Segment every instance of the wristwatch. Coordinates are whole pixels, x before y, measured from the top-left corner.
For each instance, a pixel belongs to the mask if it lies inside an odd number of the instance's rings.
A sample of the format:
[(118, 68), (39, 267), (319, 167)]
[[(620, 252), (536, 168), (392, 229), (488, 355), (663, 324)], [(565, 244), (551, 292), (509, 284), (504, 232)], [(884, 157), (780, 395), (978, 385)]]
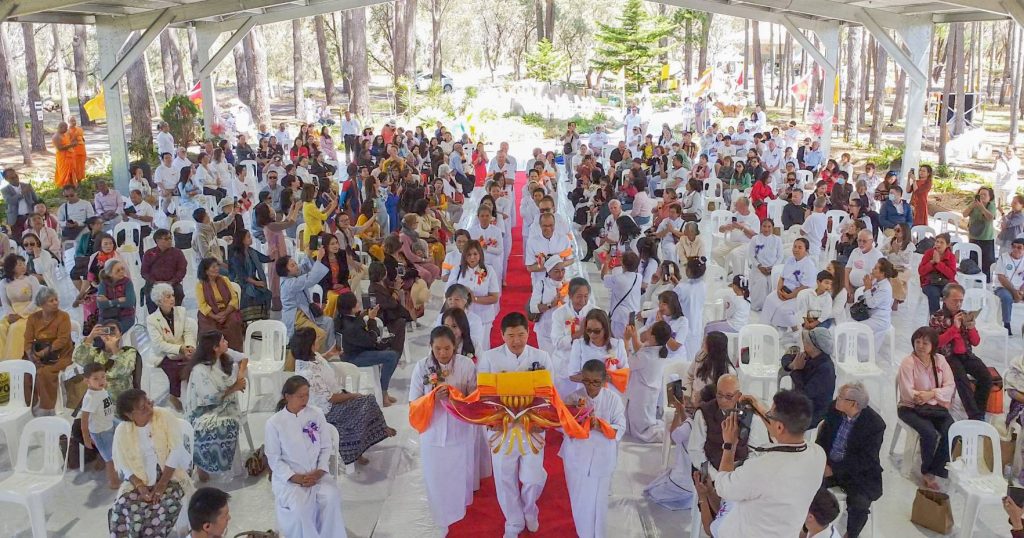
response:
[(722, 444), (722, 450), (724, 451), (728, 451), (733, 449), (734, 447), (732, 443), (730, 443), (726, 442)]

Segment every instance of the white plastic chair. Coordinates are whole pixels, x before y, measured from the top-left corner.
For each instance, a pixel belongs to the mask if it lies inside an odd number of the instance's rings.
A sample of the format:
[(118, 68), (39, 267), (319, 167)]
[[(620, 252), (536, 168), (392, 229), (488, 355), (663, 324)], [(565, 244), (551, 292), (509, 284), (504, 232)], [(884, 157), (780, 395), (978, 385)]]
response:
[[(157, 393), (153, 388), (153, 376), (158, 373), (163, 374), (163, 372), (158, 366), (162, 359), (153, 351), (146, 326), (141, 324), (136, 324), (123, 335), (124, 344), (132, 346), (137, 350), (142, 360), (142, 366), (140, 388), (146, 392), (153, 401), (158, 401), (170, 393)], [(195, 323), (194, 318), (188, 318), (187, 323)]]
[[(123, 221), (114, 226), (113, 235), (118, 245), (119, 252), (132, 252), (139, 253), (141, 248), (141, 225), (135, 221)], [(124, 233), (123, 241), (118, 242), (118, 235)]]
[(351, 363), (343, 361), (332, 361), (328, 363), (333, 367), (336, 376), (342, 383), (346, 391), (353, 393), (360, 393), (361, 379), (361, 373), (359, 367)]
[(711, 177), (704, 181), (703, 190), (705, 201), (714, 204), (715, 211), (724, 210), (725, 203), (723, 194), (724, 189), (721, 180)]
[(845, 223), (850, 219), (850, 215), (846, 211), (840, 210), (830, 210), (825, 213), (827, 222), (831, 222), (831, 230), (830, 234), (840, 234)]
[[(709, 231), (708, 237), (712, 237), (712, 243), (725, 240), (725, 234), (719, 231), (720, 227), (731, 222), (732, 214), (729, 210), (719, 209), (721, 210), (716, 210), (711, 213), (708, 220), (708, 227), (707, 231)], [(705, 248), (711, 249), (710, 245)]]
[(253, 160), (246, 160), (236, 163), (240, 165), (246, 166), (247, 172), (247, 181), (250, 179), (255, 182), (257, 178), (257, 162)]
[(958, 232), (961, 223), (962, 216), (957, 213), (946, 211), (936, 213), (933, 217), (937, 224), (939, 232)]
[[(901, 474), (909, 478), (912, 474), (914, 465), (920, 452), (920, 437), (916, 430), (897, 417), (894, 431), (889, 450), (889, 454), (893, 455), (900, 436), (901, 432), (906, 431), (906, 437), (904, 443), (900, 468)], [(894, 381), (897, 402), (899, 399), (899, 380), (898, 376)]]
[(1000, 311), (999, 298), (987, 290), (973, 288), (965, 290), (962, 310), (969, 312), (980, 311), (976, 320), (976, 328), (982, 336), (981, 340), (984, 345), (995, 340), (1002, 344), (996, 349), (1001, 349), (1002, 361), (1000, 371), (1004, 371), (1008, 368), (1009, 336), (1006, 330), (999, 321)]
[(772, 219), (776, 227), (782, 228), (782, 215), (783, 209), (787, 203), (785, 200), (777, 199), (767, 201), (767, 211), (768, 217)]
[[(839, 487), (833, 487), (828, 489), (835, 497), (841, 507), (841, 510), (846, 511), (847, 509), (847, 495), (843, 489)], [(872, 538), (878, 537), (875, 527), (874, 512), (869, 512), (868, 517), (868, 525), (870, 526)]]
[(310, 295), (310, 301), (317, 304), (324, 305), (325, 303), (325, 298), (322, 286), (321, 287), (318, 283), (309, 289)]
[[(281, 321), (275, 320), (258, 320), (249, 324), (246, 330), (243, 348), (243, 355), (249, 359), (248, 368), (248, 390), (252, 399), (262, 394), (261, 382), (265, 379), (270, 380), (275, 389), (280, 386), (279, 381), (283, 373), (287, 341), (287, 329)], [(257, 342), (254, 336), (260, 333), (261, 339)]]
[(911, 239), (914, 244), (927, 237), (934, 238), (937, 234), (936, 230), (929, 226), (921, 225), (916, 225), (911, 230)]
[(956, 281), (967, 290), (973, 289), (984, 290), (987, 288), (987, 282), (986, 275), (982, 272), (976, 274), (970, 275), (961, 272), (957, 272)]
[[(948, 464), (951, 485), (966, 496), (963, 515), (960, 519), (960, 531), (957, 535), (969, 538), (973, 535), (974, 526), (981, 504), (999, 504), (1006, 493), (1006, 481), (1002, 475), (1002, 464), (1000, 438), (995, 428), (986, 422), (971, 420), (961, 420), (953, 423), (948, 432), (948, 446), (951, 454), (956, 438), (961, 439), (961, 453), (957, 459)], [(989, 438), (992, 449), (992, 463), (995, 469), (990, 470), (983, 467), (982, 452), (985, 438)]]
[(305, 233), (307, 225), (303, 222), (296, 226), (295, 239), (298, 244), (309, 245), (309, 240), (305, 237)]
[(713, 264), (708, 264), (704, 276), (704, 284), (707, 291), (709, 292), (727, 285), (728, 279), (728, 273), (726, 269)]
[[(884, 383), (886, 371), (878, 365), (875, 344), (875, 335), (871, 328), (861, 322), (853, 321), (836, 324), (833, 332), (834, 344), (834, 359), (840, 375), (851, 380), (873, 381), (878, 387), (878, 392), (876, 396), (880, 401), (885, 392)], [(866, 351), (862, 351), (862, 342), (866, 342)], [(867, 361), (860, 360), (866, 356)]]
[(780, 365), (780, 335), (775, 327), (762, 324), (748, 324), (739, 330), (738, 345), (738, 358), (742, 353), (743, 348), (747, 348), (749, 353), (749, 364), (738, 364), (742, 385), (748, 385), (752, 382), (760, 383), (762, 387), (762, 396), (766, 401), (769, 396), (769, 388), (777, 382)]
[[(669, 429), (673, 419), (674, 411), (668, 404), (666, 386), (676, 380), (685, 380), (690, 364), (686, 362), (668, 362), (664, 366), (660, 388), (659, 405), (663, 410), (664, 432), (662, 444), (662, 452), (663, 468), (669, 468), (670, 462), (672, 441)], [(683, 395), (689, 397), (692, 395)]]
[(807, 187), (809, 183), (813, 188), (813, 173), (808, 170), (796, 170), (796, 175), (797, 185), (804, 190), (808, 190)]
[[(46, 538), (46, 517), (44, 501), (51, 490), (61, 485), (66, 468), (67, 458), (66, 453), (62, 453), (60, 439), (64, 436), (70, 444), (71, 428), (70, 423), (58, 417), (40, 417), (30, 420), (22, 431), (18, 459), (14, 474), (0, 483), (0, 502), (22, 505), (28, 512), (33, 538)], [(28, 455), (33, 438), (42, 435), (42, 440), (38, 445), (43, 454), (41, 465), (30, 467)]]
[(958, 262), (973, 256), (975, 262), (981, 267), (982, 253), (980, 246), (967, 242), (960, 242), (952, 245), (951, 250)]
[(0, 362), (0, 373), (7, 373), (9, 377), (9, 396), (8, 403), (0, 407), (0, 428), (3, 432), (8, 448), (8, 452), (13, 467), (20, 461), (15, 459), (16, 455), (20, 456), (19, 448), (20, 438), (19, 433), (32, 418), (31, 405), (26, 403), (26, 388), (24, 380), (25, 375), (30, 376), (32, 388), (28, 395), (28, 402), (34, 402), (34, 395), (36, 372), (35, 364), (26, 360), (9, 360)]

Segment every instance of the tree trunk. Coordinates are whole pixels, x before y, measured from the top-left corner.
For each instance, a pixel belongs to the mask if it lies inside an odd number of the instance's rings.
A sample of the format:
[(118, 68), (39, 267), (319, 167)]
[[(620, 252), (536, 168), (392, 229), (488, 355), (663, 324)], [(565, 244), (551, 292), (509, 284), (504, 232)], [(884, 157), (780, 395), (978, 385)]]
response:
[(31, 124), (31, 147), (33, 151), (45, 151), (46, 139), (40, 113), (35, 106), (35, 102), (41, 102), (38, 74), (38, 64), (35, 45), (34, 32), (34, 25), (30, 23), (21, 23), (24, 41), (27, 88), (27, 97), (29, 113)]
[(151, 118), (155, 116), (159, 116), (161, 112), (158, 105), (153, 82), (154, 78), (151, 71), (150, 63), (148, 57), (148, 52), (144, 52), (143, 55), (142, 60), (145, 70), (147, 85), (149, 92), (149, 102), (150, 110), (149, 114)]
[(874, 57), (875, 41), (873, 37), (869, 39), (862, 40), (862, 47), (861, 58), (867, 59), (862, 66), (861, 95), (860, 108), (858, 111), (858, 124), (866, 124), (867, 112), (869, 97), (871, 67), (874, 62)]
[(176, 28), (169, 27), (162, 32), (160, 37), (161, 55), (161, 63), (164, 74), (164, 81), (165, 101), (174, 95), (184, 95), (188, 90), (185, 81), (181, 51)]
[(93, 125), (95, 122), (88, 118), (84, 108), (84, 104), (90, 97), (88, 82), (88, 66), (87, 53), (88, 33), (87, 26), (83, 25), (75, 25), (75, 35), (73, 41), (73, 49), (74, 70), (76, 85), (76, 94), (79, 106), (80, 126), (86, 126)]
[(902, 119), (904, 111), (904, 106), (906, 90), (906, 81), (907, 77), (906, 72), (897, 66), (897, 78), (894, 96), (894, 100), (889, 123), (894, 124)]
[(755, 95), (755, 103), (763, 109), (766, 108), (764, 89), (764, 69), (759, 31), (759, 21), (751, 20), (752, 32), (753, 61), (754, 73)]
[(1004, 49), (1004, 65), (1000, 87), (1000, 93), (998, 102), (999, 106), (1004, 106), (1013, 89), (1013, 84), (1015, 76), (1014, 61), (1016, 57), (1016, 30), (1017, 26), (1015, 22), (1011, 20), (1006, 23), (1007, 27), (1007, 31)]
[[(396, 83), (402, 78), (406, 78), (409, 84), (414, 84), (415, 70), (414, 54), (415, 50), (415, 21), (417, 0), (397, 0), (394, 5), (394, 38), (392, 43), (393, 65), (393, 72)], [(400, 113), (405, 111), (405, 104), (401, 95), (396, 91), (395, 98), (396, 110)]]
[(442, 11), (443, 3), (449, 0), (431, 0), (431, 43), (432, 77), (433, 83), (440, 85), (442, 81), (442, 51), (441, 47), (442, 43)]
[[(1010, 41), (1014, 44), (1010, 49), (1012, 50), (1011, 67), (1012, 78), (1010, 83), (1012, 87), (1011, 96), (1011, 103), (1018, 103), (1022, 95), (1021, 88), (1022, 78), (1023, 78), (1021, 57), (1020, 53), (1022, 33), (1015, 23), (1011, 23), (1010, 32)], [(1010, 117), (1009, 136), (1009, 145), (1013, 146), (1016, 145), (1019, 126), (1019, 115), (1015, 113), (1011, 105)]]
[(882, 129), (885, 123), (884, 116), (885, 87), (887, 76), (887, 67), (888, 61), (887, 54), (882, 46), (876, 46), (874, 85), (872, 95), (873, 99), (872, 104), (872, 122), (869, 141), (869, 145), (876, 147), (880, 147), (882, 140)]
[(545, 34), (544, 11), (544, 5), (542, 0), (534, 0), (534, 8), (536, 20), (537, 36), (537, 42), (539, 43), (548, 37)]
[(702, 33), (701, 37), (700, 46), (698, 52), (698, 75), (702, 75), (707, 68), (709, 35), (714, 14), (710, 12), (706, 12), (703, 16), (701, 32)]
[(319, 15), (314, 18), (314, 24), (318, 47), (320, 66), (325, 89), (325, 100), (327, 105), (332, 105), (334, 101), (334, 84), (329, 55), (326, 39), (326, 35), (323, 15)]
[(360, 7), (344, 11), (345, 25), (344, 33), (348, 49), (348, 57), (347, 66), (351, 73), (351, 92), (350, 109), (366, 126), (371, 123), (369, 101), (369, 74), (367, 60), (366, 22), (366, 7)]
[(267, 57), (262, 37), (262, 29), (256, 25), (245, 38), (245, 55), (251, 88), (252, 97), (250, 107), (253, 118), (258, 124), (270, 125), (272, 121), (270, 110), (270, 97), (269, 93), (270, 83), (267, 71)]
[(747, 90), (749, 86), (748, 66), (750, 62), (750, 19), (744, 19), (744, 46), (742, 70), (743, 74), (743, 89)]
[(845, 107), (844, 116), (844, 137), (845, 141), (857, 140), (858, 135), (857, 110), (860, 92), (859, 87), (861, 63), (859, 54), (862, 40), (862, 26), (850, 26), (847, 31), (847, 80), (844, 103)]
[(235, 67), (237, 94), (239, 100), (251, 109), (252, 99), (252, 85), (249, 74), (248, 66), (245, 59), (244, 45), (240, 41), (232, 50), (232, 54)]
[(144, 55), (127, 69), (125, 82), (129, 100), (129, 107), (131, 130), (131, 142), (136, 151), (147, 156), (153, 152), (152, 122), (152, 114), (150, 98), (150, 83), (145, 63), (146, 59)]
[(997, 28), (995, 23), (991, 24), (992, 37), (989, 48), (988, 68), (988, 72), (986, 92), (987, 98), (988, 100), (992, 99), (994, 87), (994, 78), (995, 60), (996, 38)]
[(59, 39), (58, 28), (57, 24), (51, 24), (53, 42), (54, 54), (56, 64), (58, 88), (62, 118), (65, 120), (70, 116), (70, 110), (68, 102), (65, 67), (61, 44)]
[(960, 135), (966, 130), (965, 113), (966, 108), (965, 81), (965, 67), (966, 65), (964, 37), (965, 39), (965, 30), (964, 23), (954, 23), (951, 28), (951, 32), (954, 36), (954, 47), (950, 58), (956, 65), (954, 80), (955, 102), (955, 106), (953, 132), (954, 136)]
[(555, 12), (555, 5), (554, 0), (545, 0), (546, 5), (545, 22), (545, 37), (554, 44)]
[[(692, 65), (693, 56), (692, 23), (692, 19), (687, 17), (685, 24), (684, 69), (686, 85), (692, 84)], [(667, 45), (667, 37), (664, 44), (660, 43), (658, 45), (663, 47)], [(662, 62), (667, 64), (667, 56), (665, 61)], [(664, 6), (664, 4), (659, 4), (659, 6)]]
[(18, 137), (24, 165), (29, 166), (33, 164), (29, 135), (26, 131), (20, 108), (17, 103), (16, 92), (13, 78), (9, 70), (11, 65), (11, 58), (6, 29), (0, 23), (0, 137), (7, 138)]
[(303, 33), (301, 19), (293, 19), (291, 22), (292, 29), (293, 61), (293, 115), (303, 121), (305, 116), (304, 103), (304, 74), (302, 47)]
[(954, 67), (955, 61), (952, 60), (952, 51), (954, 47), (954, 33), (951, 31), (946, 43), (946, 58), (944, 88), (940, 108), (939, 121), (938, 160), (939, 165), (947, 165), (946, 149), (949, 136), (949, 123), (947, 120), (947, 104), (953, 88)]
[(335, 12), (331, 15), (334, 22), (334, 34), (335, 46), (342, 74), (342, 91), (351, 98), (351, 87), (350, 82), (351, 74), (349, 66), (350, 53), (348, 48), (349, 44), (348, 36), (341, 35), (348, 31), (343, 28), (346, 18), (342, 13)]
[(199, 48), (196, 31), (194, 26), (189, 26), (187, 29), (187, 36), (189, 44), (189, 53), (191, 73), (191, 83), (190, 90), (199, 81), (199, 77), (198, 77), (201, 66), (199, 64), (199, 56), (198, 54)]

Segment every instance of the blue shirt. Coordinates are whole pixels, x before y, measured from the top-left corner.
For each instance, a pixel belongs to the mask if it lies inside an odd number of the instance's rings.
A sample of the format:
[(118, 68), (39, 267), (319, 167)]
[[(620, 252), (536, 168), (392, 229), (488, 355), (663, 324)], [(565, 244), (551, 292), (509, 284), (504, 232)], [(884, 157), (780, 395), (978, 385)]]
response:
[(836, 462), (841, 462), (845, 457), (845, 452), (849, 437), (857, 417), (844, 416), (843, 420), (837, 432), (829, 454), (829, 460)]
[(452, 171), (455, 173), (464, 175), (464, 171), (462, 159), (462, 156), (456, 152), (453, 151), (449, 158), (449, 165)]
[(804, 158), (804, 166), (817, 170), (821, 165), (823, 160), (823, 156), (820, 150), (809, 150), (805, 151)]

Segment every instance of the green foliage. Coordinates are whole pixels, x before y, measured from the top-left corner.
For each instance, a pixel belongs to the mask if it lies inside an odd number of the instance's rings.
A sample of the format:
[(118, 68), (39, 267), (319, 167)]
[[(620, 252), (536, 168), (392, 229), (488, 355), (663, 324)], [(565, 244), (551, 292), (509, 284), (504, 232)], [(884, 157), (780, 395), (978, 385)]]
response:
[(673, 33), (675, 26), (672, 22), (663, 18), (647, 14), (641, 0), (628, 0), (618, 17), (616, 26), (599, 23), (595, 37), (597, 41), (597, 57), (593, 63), (595, 69), (616, 73), (623, 70), (627, 83), (627, 90), (636, 92), (656, 79), (660, 68), (658, 58), (668, 52), (668, 47), (659, 47), (659, 41)]
[(933, 190), (938, 193), (951, 193), (958, 192), (960, 189), (957, 183), (956, 179), (948, 177), (936, 177), (933, 181)]
[(873, 148), (875, 151), (869, 155), (867, 160), (875, 162), (879, 169), (884, 169), (890, 166), (895, 161), (902, 160), (904, 153), (904, 146), (899, 146), (884, 145), (881, 149)]
[(527, 54), (526, 59), (526, 77), (548, 83), (554, 82), (567, 73), (568, 61), (564, 54), (555, 48), (548, 39), (543, 39), (538, 45), (536, 50)]
[(465, 90), (465, 94), (467, 101), (476, 99), (479, 95), (479, 89), (475, 86), (468, 86)]
[[(562, 119), (548, 119), (537, 113), (528, 113), (518, 117), (522, 123), (528, 126), (535, 127), (543, 129), (545, 138), (556, 138), (560, 136), (564, 133), (566, 122), (571, 121), (576, 122), (578, 132), (586, 133), (594, 131), (597, 125), (606, 125), (610, 118), (599, 111), (592, 116), (581, 116), (577, 115), (566, 120)], [(506, 118), (517, 117), (513, 114), (505, 114)]]
[(200, 110), (189, 98), (183, 95), (174, 95), (166, 103), (161, 113), (161, 119), (168, 123), (170, 132), (176, 142), (185, 147), (191, 146), (198, 136), (199, 130), (199, 121)]

